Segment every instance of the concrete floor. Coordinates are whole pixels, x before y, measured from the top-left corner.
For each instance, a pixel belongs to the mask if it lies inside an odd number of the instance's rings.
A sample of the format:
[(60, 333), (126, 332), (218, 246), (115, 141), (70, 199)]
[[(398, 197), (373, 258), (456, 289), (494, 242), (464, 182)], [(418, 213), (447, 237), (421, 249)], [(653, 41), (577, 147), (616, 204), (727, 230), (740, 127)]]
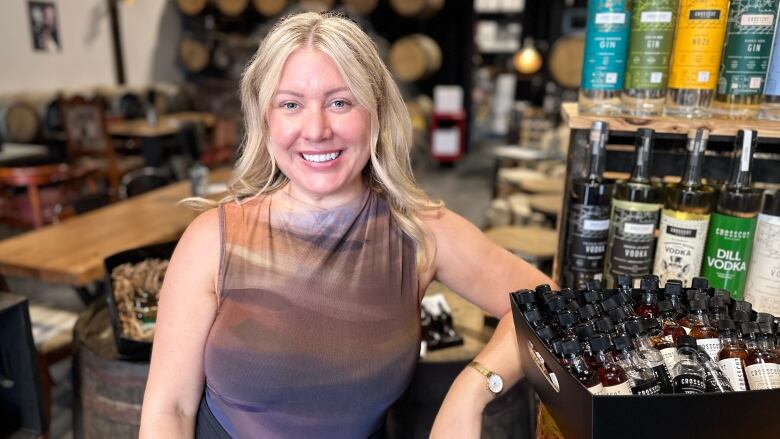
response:
[[(418, 155), (414, 165), (415, 176), (419, 185), (434, 199), (441, 199), (449, 209), (461, 215), (479, 227), (483, 227), (484, 213), (490, 201), (491, 191), (491, 177), (493, 162), (489, 152), (489, 147), (478, 147), (453, 166), (440, 165)], [(7, 277), (6, 280), (12, 292), (28, 296), (30, 302), (79, 312), (84, 306), (73, 288), (65, 285), (47, 283), (25, 278)], [(53, 394), (54, 402), (50, 437), (68, 439), (73, 438), (72, 425), (73, 390), (71, 382), (71, 362), (69, 358), (52, 367), (50, 372), (55, 383)], [(21, 232), (0, 225), (0, 240)]]

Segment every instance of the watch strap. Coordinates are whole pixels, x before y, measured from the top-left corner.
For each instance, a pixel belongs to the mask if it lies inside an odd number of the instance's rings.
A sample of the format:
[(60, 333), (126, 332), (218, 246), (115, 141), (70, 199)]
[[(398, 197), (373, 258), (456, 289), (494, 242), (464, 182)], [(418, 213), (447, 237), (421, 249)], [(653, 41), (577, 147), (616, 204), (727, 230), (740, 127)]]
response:
[(476, 361), (472, 361), (467, 365), (473, 368), (479, 372), (484, 376), (487, 378), (494, 373), (480, 363)]

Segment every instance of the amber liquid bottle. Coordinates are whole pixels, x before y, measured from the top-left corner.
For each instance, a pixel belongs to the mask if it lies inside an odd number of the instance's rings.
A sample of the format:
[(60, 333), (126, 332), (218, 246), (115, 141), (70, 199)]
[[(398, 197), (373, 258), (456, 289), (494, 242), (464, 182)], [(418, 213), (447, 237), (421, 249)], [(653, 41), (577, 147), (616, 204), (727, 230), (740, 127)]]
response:
[(748, 388), (752, 390), (775, 389), (780, 388), (780, 366), (775, 362), (777, 357), (772, 353), (767, 352), (764, 348), (758, 323), (752, 322), (742, 323), (742, 334), (747, 346), (747, 354), (745, 358), (745, 370)]
[(745, 375), (745, 359), (747, 355), (747, 350), (737, 336), (735, 323), (731, 320), (724, 319), (719, 321), (718, 325), (718, 329), (720, 336), (721, 349), (718, 354), (718, 365), (728, 379), (734, 391), (743, 391), (747, 390)]
[(612, 355), (608, 353), (611, 343), (608, 336), (604, 335), (600, 335), (592, 338), (590, 343), (594, 366), (598, 373), (603, 388), (600, 395), (632, 395), (631, 386), (627, 375), (624, 369), (614, 361)]
[(717, 330), (710, 325), (709, 318), (707, 312), (707, 302), (703, 300), (694, 300), (691, 304), (691, 312), (689, 319), (691, 326), (691, 330), (689, 335), (696, 339), (697, 345), (702, 347), (713, 361), (717, 359), (717, 354), (720, 349), (720, 343)]

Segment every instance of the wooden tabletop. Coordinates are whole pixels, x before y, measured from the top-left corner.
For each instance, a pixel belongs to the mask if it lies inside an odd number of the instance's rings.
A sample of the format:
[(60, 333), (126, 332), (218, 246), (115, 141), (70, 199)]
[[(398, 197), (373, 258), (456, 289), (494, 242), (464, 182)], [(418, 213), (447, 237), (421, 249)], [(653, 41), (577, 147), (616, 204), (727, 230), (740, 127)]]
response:
[(112, 122), (107, 125), (108, 133), (113, 136), (117, 136), (143, 138), (164, 137), (176, 134), (184, 123), (200, 122), (208, 127), (213, 125), (215, 121), (215, 117), (212, 113), (204, 112), (181, 112), (179, 113), (173, 113), (160, 116), (157, 125), (150, 126), (145, 118), (141, 118)]
[(664, 116), (635, 118), (627, 117), (614, 117), (580, 114), (576, 103), (564, 103), (562, 106), (564, 118), (568, 123), (570, 128), (577, 129), (590, 129), (592, 122), (599, 120), (608, 122), (610, 130), (619, 131), (633, 132), (640, 128), (652, 128), (658, 133), (687, 134), (690, 129), (701, 127), (707, 127), (710, 131), (710, 135), (733, 136), (748, 123), (752, 129), (757, 130), (760, 137), (780, 138), (780, 123), (775, 121), (759, 120), (736, 120), (716, 118), (689, 119), (668, 117)]
[(558, 178), (531, 178), (522, 180), (517, 183), (519, 189), (524, 192), (536, 194), (559, 194), (563, 193), (565, 184), (564, 178), (562, 176)]
[[(0, 241), (0, 274), (38, 278), (45, 281), (82, 286), (101, 278), (104, 272), (103, 259), (124, 250), (177, 239), (198, 213), (184, 206), (176, 205), (178, 201), (191, 195), (190, 181), (182, 181), (69, 219), (59, 224), (48, 226)], [(212, 172), (209, 176), (209, 181), (226, 181), (230, 175), (229, 168)]]
[(532, 257), (538, 259), (551, 259), (555, 254), (557, 248), (558, 236), (555, 230), (540, 227), (522, 226), (506, 226), (489, 229), (485, 232), (486, 236), (498, 245), (514, 253), (527, 257)]
[(49, 151), (47, 146), (35, 144), (25, 144), (8, 142), (4, 142), (0, 148), (0, 165), (4, 165), (14, 163), (26, 159), (33, 159), (46, 157)]
[(529, 197), (529, 203), (532, 209), (541, 213), (554, 216), (559, 214), (561, 210), (563, 201), (563, 194), (540, 194), (538, 195), (533, 195)]

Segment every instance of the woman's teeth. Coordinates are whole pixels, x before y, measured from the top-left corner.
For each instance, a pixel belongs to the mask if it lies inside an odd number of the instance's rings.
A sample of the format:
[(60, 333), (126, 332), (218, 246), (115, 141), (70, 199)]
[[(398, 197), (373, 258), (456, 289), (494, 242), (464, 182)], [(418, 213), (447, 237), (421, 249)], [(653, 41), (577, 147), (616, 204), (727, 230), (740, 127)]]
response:
[(333, 160), (339, 156), (341, 152), (331, 152), (333, 153), (321, 154), (301, 154), (305, 160), (316, 163), (320, 163)]

